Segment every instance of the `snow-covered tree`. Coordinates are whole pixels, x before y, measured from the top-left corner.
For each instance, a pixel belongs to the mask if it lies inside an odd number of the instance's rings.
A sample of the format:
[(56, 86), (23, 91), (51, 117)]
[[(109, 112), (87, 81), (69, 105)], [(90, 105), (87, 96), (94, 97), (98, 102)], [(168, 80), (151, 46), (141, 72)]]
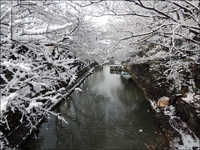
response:
[[(0, 125), (1, 129), (0, 133), (1, 147), (10, 143), (5, 143), (6, 139), (6, 136), (20, 124), (28, 121), (28, 125), (31, 133), (36, 127), (36, 123), (42, 118), (48, 118), (51, 113), (59, 117), (61, 120), (67, 122), (62, 117), (56, 114), (51, 111), (52, 107), (68, 94), (68, 90), (67, 86), (71, 85), (77, 78), (77, 72), (87, 66), (94, 61), (89, 55), (89, 51), (95, 47), (88, 47), (93, 41), (93, 36), (95, 36), (95, 31), (90, 23), (85, 21), (83, 12), (75, 11), (75, 7), (70, 1), (66, 2), (55, 1), (1, 1), (1, 44), (1, 73), (0, 77), (1, 85), (1, 102), (0, 100), (1, 108)], [(13, 121), (13, 113), (15, 116)]]
[[(112, 2), (108, 1), (102, 2), (99, 7), (104, 9), (104, 12), (100, 14), (94, 14), (97, 16), (107, 15), (112, 16), (118, 18), (110, 24), (109, 30), (112, 30), (113, 36), (113, 40), (116, 41), (116, 46), (113, 47), (113, 52), (121, 48), (120, 52), (125, 54), (125, 56), (131, 55), (132, 59), (129, 63), (144, 63), (150, 61), (163, 60), (159, 62), (162, 63), (158, 67), (150, 67), (154, 70), (161, 73), (159, 75), (165, 78), (165, 83), (175, 85), (179, 90), (181, 86), (186, 80), (184, 76), (185, 74), (192, 76), (191, 66), (191, 62), (193, 63), (197, 61), (200, 55), (200, 49), (199, 45), (200, 43), (199, 32), (200, 28), (199, 19), (200, 15), (199, 10), (199, 2), (195, 0), (190, 1), (186, 0), (182, 1), (155, 1), (128, 0), (124, 1), (116, 1)], [(159, 72), (162, 70), (164, 72)]]
[[(1, 6), (1, 23), (0, 21), (1, 30), (0, 34), (1, 38), (0, 44), (1, 48), (1, 68), (0, 72), (1, 90), (1, 115), (0, 126), (2, 130), (0, 133), (0, 139), (4, 138), (6, 142), (6, 135), (19, 124), (27, 120), (31, 131), (35, 128), (35, 124), (41, 116), (48, 118), (51, 113), (51, 107), (55, 104), (67, 94), (66, 86), (71, 84), (76, 79), (78, 71), (83, 67), (85, 67), (93, 61), (99, 58), (104, 58), (108, 55), (124, 55), (124, 58), (131, 56), (130, 63), (143, 63), (158, 60), (162, 60), (158, 66), (151, 66), (154, 71), (160, 72), (158, 79), (164, 78), (166, 84), (176, 85), (174, 86), (179, 89), (185, 80), (185, 74), (192, 75), (190, 68), (190, 60), (194, 62), (200, 57), (199, 46), (200, 42), (199, 33), (200, 28), (199, 19), (199, 2), (195, 0), (187, 1), (189, 0), (177, 1), (173, 0), (165, 1), (145, 1), (137, 0), (115, 1), (54, 1), (50, 0), (38, 1), (29, 0), (25, 1), (15, 0), (6, 1), (4, 0), (0, 2)], [(110, 16), (109, 25), (98, 28), (86, 19), (88, 16), (93, 17)], [(11, 123), (12, 117), (12, 113), (18, 114), (18, 121), (15, 125)], [(65, 121), (62, 117), (58, 115), (61, 120)], [(193, 84), (192, 79), (189, 84)]]

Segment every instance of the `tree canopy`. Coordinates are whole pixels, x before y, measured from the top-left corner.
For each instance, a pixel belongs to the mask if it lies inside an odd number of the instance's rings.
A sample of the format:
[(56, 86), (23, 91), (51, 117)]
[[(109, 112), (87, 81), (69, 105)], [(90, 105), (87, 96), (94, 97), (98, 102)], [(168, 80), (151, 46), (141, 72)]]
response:
[[(155, 0), (153, 1), (129, 0), (121, 1), (105, 1), (101, 0), (93, 1), (58, 1), (46, 0), (42, 1), (24, 0), (12, 0), (8, 1), (4, 0), (0, 2), (1, 6), (1, 20), (0, 24), (1, 28), (1, 39), (0, 43), (1, 49), (1, 74), (0, 78), (1, 84), (1, 118), (0, 123), (6, 130), (10, 130), (11, 126), (7, 117), (9, 111), (14, 112), (18, 111), (21, 115), (20, 123), (28, 119), (31, 130), (35, 128), (31, 119), (36, 120), (38, 115), (43, 115), (47, 117), (52, 113), (46, 105), (50, 103), (54, 103), (62, 97), (63, 88), (60, 88), (61, 83), (66, 85), (70, 84), (76, 80), (78, 71), (95, 61), (99, 62), (107, 57), (112, 56), (122, 61), (128, 59), (127, 64), (140, 63), (155, 61), (161, 62), (158, 66), (150, 66), (153, 70), (159, 72), (158, 78), (164, 78), (166, 83), (179, 89), (185, 80), (184, 74), (192, 75), (191, 68), (191, 62), (199, 64), (200, 50), (200, 26), (199, 17), (200, 19), (199, 1), (193, 0), (186, 0), (178, 1), (174, 0), (162, 1)], [(95, 24), (93, 18), (101, 18), (106, 16), (109, 17), (107, 24), (100, 26)], [(5, 133), (1, 133), (1, 140)], [(195, 86), (192, 80), (189, 81)]]

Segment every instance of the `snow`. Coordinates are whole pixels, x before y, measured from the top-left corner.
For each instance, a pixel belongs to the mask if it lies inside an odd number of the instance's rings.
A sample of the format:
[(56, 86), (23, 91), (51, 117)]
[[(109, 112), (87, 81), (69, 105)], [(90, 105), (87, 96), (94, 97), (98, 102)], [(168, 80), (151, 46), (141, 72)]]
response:
[[(12, 8), (11, 7), (1, 16), (1, 20), (9, 13), (10, 13)], [(2, 6), (1, 5), (1, 7), (2, 7)]]
[(63, 25), (60, 25), (59, 27), (59, 25), (47, 27), (48, 28), (38, 29), (33, 29), (35, 28), (31, 29), (28, 29), (24, 30), (23, 34), (29, 35), (38, 34), (44, 34), (48, 32), (51, 32), (63, 29), (72, 25), (72, 23), (67, 23)]
[(81, 93), (82, 89), (80, 88), (75, 88), (75, 91), (80, 91)]
[(69, 85), (71, 84), (76, 80), (77, 76), (75, 74), (73, 75), (72, 75), (70, 80)]
[(31, 102), (27, 108), (26, 109), (27, 112), (30, 113), (34, 106), (35, 107), (40, 107), (44, 104), (42, 102), (38, 102), (35, 100), (31, 101)]
[(195, 95), (194, 98), (195, 100), (200, 101), (200, 95)]
[(149, 101), (153, 109), (158, 113), (160, 112), (160, 110), (157, 106), (156, 102), (154, 100), (150, 100), (149, 98)]
[[(175, 112), (175, 107), (172, 105), (168, 105), (164, 107), (164, 109), (163, 113), (166, 115), (170, 116), (169, 122), (170, 126), (180, 134), (180, 137), (175, 137), (171, 143), (170, 147), (174, 148), (174, 150), (184, 150), (188, 149), (188, 150), (193, 148), (194, 147), (199, 147), (200, 145), (200, 141), (198, 137), (189, 129), (187, 124), (178, 118), (179, 117), (174, 116)], [(188, 93), (187, 98), (182, 98), (188, 102), (191, 102), (193, 98), (194, 94), (195, 93)], [(155, 101), (150, 100), (151, 106), (157, 111), (155, 112), (160, 112), (160, 110), (157, 106)], [(194, 98), (198, 99), (200, 97), (199, 95)], [(168, 100), (168, 97), (162, 97), (167, 100)], [(183, 144), (180, 144), (181, 143)]]
[(93, 73), (94, 69), (93, 67), (92, 69), (91, 69), (87, 72), (92, 73)]
[[(179, 138), (175, 138), (173, 142), (173, 147), (176, 149), (182, 150), (184, 149), (188, 149), (188, 150), (193, 148), (194, 147), (199, 147), (200, 141), (198, 137), (190, 130), (185, 122), (181, 121), (180, 120), (180, 119), (174, 116), (171, 116), (170, 120), (169, 121), (170, 125), (180, 134), (181, 139)], [(179, 141), (183, 142), (181, 143), (183, 144), (178, 144), (180, 143)]]
[[(175, 137), (172, 142), (170, 146), (174, 148), (175, 150), (192, 149), (194, 147), (199, 147), (200, 141), (198, 137), (189, 129), (187, 124), (178, 118), (179, 117), (174, 116), (175, 112), (175, 107), (172, 105), (168, 106), (165, 106), (164, 110), (164, 114), (170, 116), (169, 122), (170, 126), (180, 134), (180, 137)], [(189, 94), (187, 98), (188, 98), (190, 102), (193, 96), (193, 94)], [(181, 143), (183, 144), (178, 144)]]
[(24, 21), (20, 19), (18, 19), (13, 22), (13, 26), (14, 26), (19, 24)]
[(23, 70), (30, 71), (32, 69), (28, 66), (30, 65), (28, 64), (18, 63), (20, 64), (16, 64)]
[(32, 81), (28, 82), (33, 85), (33, 87), (34, 91), (38, 93), (43, 90), (44, 90), (44, 87), (48, 87), (49, 86), (45, 83), (40, 82), (42, 83), (40, 83)]
[(194, 108), (199, 109), (200, 107), (200, 95), (195, 93), (187, 93), (187, 96), (182, 98), (182, 100), (194, 107)]
[(7, 104), (8, 106), (9, 101), (13, 100), (13, 99), (20, 94), (17, 93), (11, 93), (13, 94), (8, 95), (10, 96), (2, 97), (0, 102), (1, 106), (1, 115), (3, 110), (4, 112), (7, 108)]
[(9, 61), (5, 61), (1, 63), (2, 66), (11, 67), (18, 68), (18, 67), (25, 71), (30, 71), (31, 70), (30, 65), (30, 64), (21, 63), (17, 63), (15, 64)]
[(194, 97), (195, 93), (187, 93), (187, 97), (181, 99), (184, 100), (186, 102), (190, 103), (194, 102)]
[(78, 67), (78, 66), (71, 68), (71, 72), (75, 73), (77, 71)]
[[(183, 145), (179, 145), (177, 144), (178, 149), (181, 149), (179, 150), (184, 149), (192, 149), (192, 147), (199, 147), (200, 139), (199, 141), (198, 137), (194, 136), (196, 137), (194, 138), (190, 135), (185, 134), (183, 130), (182, 132), (181, 129), (179, 132), (181, 135), (183, 143)], [(175, 146), (176, 148), (176, 145)]]
[(175, 107), (172, 105), (168, 106), (165, 106), (164, 111), (165, 116), (166, 115), (173, 116), (175, 113)]

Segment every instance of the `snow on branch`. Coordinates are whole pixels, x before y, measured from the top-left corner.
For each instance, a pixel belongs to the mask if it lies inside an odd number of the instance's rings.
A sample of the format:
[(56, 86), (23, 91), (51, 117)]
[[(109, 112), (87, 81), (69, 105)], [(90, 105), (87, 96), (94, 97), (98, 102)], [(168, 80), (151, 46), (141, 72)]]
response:
[(11, 103), (11, 102), (15, 97), (19, 95), (20, 94), (14, 93), (10, 94), (10, 95), (5, 97), (1, 97), (1, 102), (0, 100), (1, 107), (1, 111), (0, 109), (1, 113), (2, 115), (2, 112), (6, 110), (8, 108), (8, 104)]
[(56, 31), (61, 30), (72, 25), (72, 23), (67, 23), (64, 25), (62, 25), (58, 26), (60, 25), (52, 26), (47, 26), (47, 28), (39, 29), (25, 29), (22, 34), (25, 35), (31, 35), (40, 34), (44, 34)]

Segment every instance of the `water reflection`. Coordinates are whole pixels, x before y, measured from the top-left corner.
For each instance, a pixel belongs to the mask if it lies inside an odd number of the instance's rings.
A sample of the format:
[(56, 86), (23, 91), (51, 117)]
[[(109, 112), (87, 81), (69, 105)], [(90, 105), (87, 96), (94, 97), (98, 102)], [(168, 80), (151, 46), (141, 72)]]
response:
[[(24, 148), (39, 149), (78, 149), (82, 148), (87, 149), (95, 148), (106, 149), (145, 149), (144, 143), (156, 143), (157, 131), (158, 129), (156, 123), (154, 122), (153, 115), (146, 101), (143, 94), (133, 83), (125, 82), (121, 79), (119, 74), (110, 74), (109, 66), (104, 66), (103, 70), (96, 70), (93, 75), (89, 76), (88, 79), (79, 87), (83, 90), (82, 92), (76, 91), (58, 107), (54, 110), (61, 113), (61, 115), (65, 117), (69, 124), (65, 124), (56, 118), (52, 116), (50, 120), (42, 125), (38, 134), (38, 140), (32, 138), (25, 144)], [(142, 129), (142, 134), (138, 131)]]

